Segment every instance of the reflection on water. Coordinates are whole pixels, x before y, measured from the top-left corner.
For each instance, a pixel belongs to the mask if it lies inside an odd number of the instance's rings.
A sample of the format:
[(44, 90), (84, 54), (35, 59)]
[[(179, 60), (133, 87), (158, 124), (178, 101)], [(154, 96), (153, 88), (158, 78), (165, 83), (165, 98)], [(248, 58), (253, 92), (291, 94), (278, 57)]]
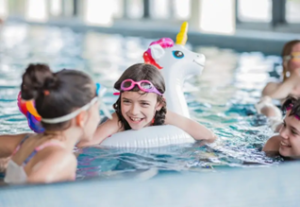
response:
[[(256, 115), (253, 104), (258, 100), (262, 88), (267, 81), (278, 78), (280, 58), (273, 56), (265, 56), (259, 53), (244, 53), (238, 54), (231, 50), (214, 48), (194, 47), (193, 50), (205, 54), (207, 60), (205, 69), (202, 75), (190, 81), (195, 85), (193, 92), (186, 95), (192, 116), (199, 122), (212, 129), (220, 138), (214, 148), (203, 146), (199, 143), (144, 150), (127, 150), (105, 149), (96, 147), (84, 149), (78, 158), (79, 162), (78, 179), (96, 176), (107, 178), (127, 176), (150, 176), (157, 173), (192, 172), (205, 172), (218, 171), (223, 168), (234, 167), (267, 166), (281, 162), (280, 158), (269, 159), (260, 151), (263, 144), (272, 134), (271, 130), (266, 126), (266, 118)], [(113, 84), (122, 72), (129, 66), (137, 62), (142, 62), (142, 54), (152, 40), (147, 39), (95, 33), (76, 33), (66, 28), (44, 27), (20, 25), (7, 25), (0, 29), (0, 127), (1, 133), (17, 133), (29, 131), (25, 118), (18, 110), (16, 99), (24, 69), (30, 62), (40, 62), (47, 63), (55, 70), (66, 68), (74, 68), (88, 72), (96, 81), (100, 81), (108, 87), (109, 92), (104, 99), (106, 103), (112, 105), (116, 99), (111, 93)]]

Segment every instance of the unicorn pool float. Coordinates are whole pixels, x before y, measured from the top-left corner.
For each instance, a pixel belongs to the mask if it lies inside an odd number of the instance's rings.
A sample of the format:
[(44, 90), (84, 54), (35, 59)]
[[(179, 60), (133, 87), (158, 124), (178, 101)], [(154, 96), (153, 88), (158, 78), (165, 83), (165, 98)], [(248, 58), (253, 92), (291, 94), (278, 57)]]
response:
[(184, 22), (181, 27), (181, 29), (176, 39), (176, 43), (174, 44), (173, 40), (169, 38), (163, 38), (157, 41), (151, 43), (148, 49), (143, 56), (145, 63), (149, 63), (155, 65), (159, 69), (160, 69), (165, 79), (166, 91), (164, 95), (167, 101), (167, 109), (173, 111), (188, 118), (190, 118), (189, 112), (183, 91), (184, 85), (184, 80), (192, 76), (199, 75), (201, 74), (204, 67), (205, 61), (205, 57), (203, 54), (199, 54), (192, 52), (185, 47), (187, 37), (188, 23)]
[[(192, 52), (185, 47), (187, 39), (187, 34), (188, 26), (187, 22), (184, 22), (174, 44), (173, 40), (169, 38), (162, 38), (157, 41), (152, 42), (143, 56), (145, 63), (153, 64), (161, 71), (165, 79), (166, 91), (164, 95), (167, 101), (167, 109), (189, 118), (190, 116), (186, 100), (185, 99), (183, 91), (184, 85), (184, 80), (189, 77), (201, 74), (204, 67), (205, 61), (204, 55)], [(195, 141), (192, 137), (181, 129), (170, 125), (164, 125), (160, 126), (153, 126), (144, 128), (137, 131), (130, 130), (117, 133), (106, 139), (99, 146), (111, 147), (130, 148), (146, 148), (159, 147), (178, 144), (190, 143), (194, 143)]]
[[(151, 43), (149, 47), (143, 56), (145, 63), (153, 64), (161, 71), (165, 79), (166, 91), (164, 95), (167, 101), (167, 109), (189, 118), (190, 117), (188, 107), (183, 93), (184, 81), (187, 78), (191, 76), (200, 75), (204, 67), (205, 61), (204, 55), (192, 52), (185, 47), (187, 39), (187, 33), (188, 25), (186, 21), (181, 25), (181, 29), (177, 36), (175, 45), (172, 39), (168, 38), (163, 38)], [(128, 148), (152, 148), (179, 144), (194, 143), (195, 141), (192, 137), (181, 129), (170, 125), (164, 125), (160, 126), (153, 126), (144, 128), (136, 131), (132, 130), (125, 131), (114, 134), (102, 142), (100, 146), (105, 147)], [(33, 101), (22, 101), (20, 95), (18, 97), (18, 105), (20, 110), (27, 118), (30, 128), (37, 133), (42, 133), (43, 129), (40, 124), (40, 117), (34, 107)], [(105, 88), (102, 93), (103, 96)]]

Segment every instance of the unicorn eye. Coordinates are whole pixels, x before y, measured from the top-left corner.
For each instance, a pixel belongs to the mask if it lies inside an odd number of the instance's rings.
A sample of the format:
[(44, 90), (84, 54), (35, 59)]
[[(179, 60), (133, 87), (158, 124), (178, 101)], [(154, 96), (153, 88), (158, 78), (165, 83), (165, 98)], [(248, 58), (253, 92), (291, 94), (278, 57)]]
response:
[(184, 57), (184, 53), (180, 51), (175, 50), (174, 52), (173, 50), (173, 56), (178, 59), (180, 59)]

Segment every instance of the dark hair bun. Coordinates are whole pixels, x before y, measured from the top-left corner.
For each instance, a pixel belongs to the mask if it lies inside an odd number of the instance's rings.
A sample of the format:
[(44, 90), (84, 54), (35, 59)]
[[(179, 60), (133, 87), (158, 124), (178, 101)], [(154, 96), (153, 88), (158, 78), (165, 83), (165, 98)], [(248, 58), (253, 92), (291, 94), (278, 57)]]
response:
[(26, 69), (25, 73), (24, 73), (22, 78), (23, 82), (21, 86), (21, 93), (22, 99), (26, 100), (35, 99), (40, 95), (44, 95), (44, 90), (51, 90), (56, 88), (58, 84), (58, 81), (56, 76), (50, 69), (48, 65), (42, 64), (30, 64)]

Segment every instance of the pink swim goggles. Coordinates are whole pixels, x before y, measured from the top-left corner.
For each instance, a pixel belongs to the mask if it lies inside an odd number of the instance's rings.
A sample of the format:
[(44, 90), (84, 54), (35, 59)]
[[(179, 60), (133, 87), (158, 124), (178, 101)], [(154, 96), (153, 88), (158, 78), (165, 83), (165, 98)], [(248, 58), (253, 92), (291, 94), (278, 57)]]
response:
[[(122, 81), (120, 89), (122, 90), (120, 91), (128, 91), (132, 90), (135, 86), (136, 85), (138, 86), (141, 91), (148, 93), (155, 93), (161, 96), (162, 96), (162, 92), (161, 94), (150, 81), (146, 80), (137, 81), (137, 82), (131, 79), (127, 79), (123, 81)], [(114, 95), (118, 95), (121, 93), (114, 93)]]
[[(293, 104), (290, 104), (290, 105), (286, 107), (286, 109), (287, 111), (292, 110), (293, 106)], [(296, 115), (294, 115), (296, 119), (300, 120), (300, 117), (299, 116), (295, 114)]]

